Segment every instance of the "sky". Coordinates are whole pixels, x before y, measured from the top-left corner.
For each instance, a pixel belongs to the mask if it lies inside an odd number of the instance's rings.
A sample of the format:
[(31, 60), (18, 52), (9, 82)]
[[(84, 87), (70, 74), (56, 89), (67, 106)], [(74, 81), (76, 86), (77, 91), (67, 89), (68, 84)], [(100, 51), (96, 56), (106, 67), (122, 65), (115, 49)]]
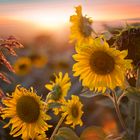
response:
[(127, 19), (140, 18), (140, 0), (0, 0), (0, 17), (1, 21), (6, 19), (17, 20), (21, 21), (30, 22), (37, 25), (41, 27), (49, 27), (53, 28), (61, 26), (68, 23), (69, 21), (69, 16), (73, 14), (74, 12), (74, 7), (78, 5), (82, 5), (83, 9), (83, 13), (88, 15), (88, 16), (93, 18), (93, 20), (110, 20)]
[(122, 26), (126, 24), (126, 21), (133, 22), (132, 19), (133, 20), (140, 23), (140, 0), (0, 0), (0, 38), (1, 36), (5, 37), (9, 35), (13, 35), (22, 39), (31, 41), (30, 40), (39, 34), (52, 34), (53, 32), (53, 36), (57, 36), (58, 40), (60, 40), (60, 36), (62, 38), (68, 36), (70, 27), (69, 17), (75, 13), (75, 11), (74, 7), (80, 5), (82, 6), (82, 9), (83, 15), (87, 15), (87, 16), (92, 18), (94, 22), (93, 21), (93, 26), (95, 31), (100, 32), (104, 31), (103, 23), (104, 24), (108, 23), (112, 26), (118, 26), (118, 25)]

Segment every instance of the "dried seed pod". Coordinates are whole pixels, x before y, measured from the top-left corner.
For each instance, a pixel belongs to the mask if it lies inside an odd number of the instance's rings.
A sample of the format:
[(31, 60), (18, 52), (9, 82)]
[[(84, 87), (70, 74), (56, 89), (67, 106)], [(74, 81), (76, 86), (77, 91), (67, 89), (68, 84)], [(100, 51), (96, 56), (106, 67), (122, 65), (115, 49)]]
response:
[(135, 66), (139, 64), (140, 62), (140, 28), (139, 26), (137, 27), (127, 27), (127, 28), (122, 30), (119, 35), (116, 36), (116, 39), (115, 44), (117, 45), (117, 49), (122, 50), (128, 50), (128, 54), (127, 58), (132, 59), (133, 61), (133, 63)]
[[(6, 58), (3, 52), (6, 50), (7, 50), (9, 55), (17, 56), (16, 55), (15, 49), (18, 48), (22, 48), (23, 46), (15, 37), (11, 36), (9, 38), (5, 39), (0, 39), (0, 64), (4, 65), (10, 72), (14, 72), (14, 70), (9, 62)], [(0, 79), (1, 79), (7, 83), (10, 83), (10, 81), (5, 73), (0, 71)], [(2, 89), (0, 89), (0, 96), (2, 96), (3, 92), (2, 93)]]

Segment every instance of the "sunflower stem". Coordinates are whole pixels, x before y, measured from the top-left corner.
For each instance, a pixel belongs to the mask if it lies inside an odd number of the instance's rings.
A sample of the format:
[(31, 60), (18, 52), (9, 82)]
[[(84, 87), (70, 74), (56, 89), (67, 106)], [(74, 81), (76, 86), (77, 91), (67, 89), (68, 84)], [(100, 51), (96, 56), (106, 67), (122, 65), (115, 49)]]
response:
[(117, 101), (118, 106), (119, 105), (121, 100), (125, 95), (126, 97), (126, 93), (124, 91), (120, 96)]
[(121, 114), (119, 106), (117, 101), (117, 97), (115, 91), (113, 94), (114, 102), (114, 106), (119, 120), (123, 129), (126, 130), (128, 129), (126, 127), (124, 121)]
[[(139, 135), (139, 131), (138, 133), (139, 129), (138, 131), (139, 125), (138, 121), (139, 123), (139, 105), (136, 101), (134, 104), (134, 113), (135, 111), (134, 115), (135, 113), (134, 127), (134, 140), (138, 140)], [(140, 88), (140, 66), (137, 71), (137, 75), (136, 88)]]
[(66, 116), (62, 116), (59, 121), (54, 130), (50, 138), (50, 140), (53, 140), (54, 136), (57, 132), (60, 126), (64, 120)]
[(107, 96), (114, 104), (114, 99), (110, 94), (110, 93), (104, 95)]

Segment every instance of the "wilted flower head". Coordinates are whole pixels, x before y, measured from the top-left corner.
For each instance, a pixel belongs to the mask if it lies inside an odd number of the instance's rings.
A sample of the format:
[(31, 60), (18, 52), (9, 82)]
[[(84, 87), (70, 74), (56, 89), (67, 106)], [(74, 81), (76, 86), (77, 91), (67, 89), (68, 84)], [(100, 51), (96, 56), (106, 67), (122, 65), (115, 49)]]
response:
[(138, 65), (140, 62), (140, 27), (128, 27), (124, 29), (123, 29), (117, 37), (116, 39), (117, 49), (122, 50), (128, 50), (128, 53), (127, 58), (128, 58), (133, 60), (133, 64), (136, 65)]

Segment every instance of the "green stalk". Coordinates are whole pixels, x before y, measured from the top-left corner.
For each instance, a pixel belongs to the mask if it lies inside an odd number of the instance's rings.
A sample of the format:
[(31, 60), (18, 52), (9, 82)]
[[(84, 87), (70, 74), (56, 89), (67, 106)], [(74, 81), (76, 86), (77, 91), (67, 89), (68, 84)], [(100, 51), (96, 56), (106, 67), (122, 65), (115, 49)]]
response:
[(121, 114), (119, 106), (117, 99), (116, 93), (114, 91), (113, 95), (114, 103), (113, 101), (115, 109), (119, 120), (123, 129), (126, 131), (127, 131), (127, 129), (124, 121)]
[[(136, 101), (134, 104), (135, 117), (134, 124), (134, 140), (138, 140), (139, 132), (138, 130), (139, 128), (138, 124), (139, 120), (139, 105)], [(136, 84), (136, 88), (140, 88), (140, 68), (138, 68), (137, 73), (137, 79)]]
[(65, 116), (62, 116), (59, 121), (54, 130), (50, 138), (50, 140), (53, 140), (54, 136), (57, 132), (60, 126), (64, 120), (65, 118)]
[[(121, 99), (117, 99), (116, 92), (115, 91), (111, 91), (114, 93), (112, 95), (108, 94), (104, 95), (108, 97), (109, 97), (111, 101), (112, 101), (115, 108), (115, 110), (121, 125), (123, 129), (127, 132), (127, 128), (123, 119), (119, 108), (119, 104)], [(121, 96), (121, 98), (122, 98), (122, 97)]]

